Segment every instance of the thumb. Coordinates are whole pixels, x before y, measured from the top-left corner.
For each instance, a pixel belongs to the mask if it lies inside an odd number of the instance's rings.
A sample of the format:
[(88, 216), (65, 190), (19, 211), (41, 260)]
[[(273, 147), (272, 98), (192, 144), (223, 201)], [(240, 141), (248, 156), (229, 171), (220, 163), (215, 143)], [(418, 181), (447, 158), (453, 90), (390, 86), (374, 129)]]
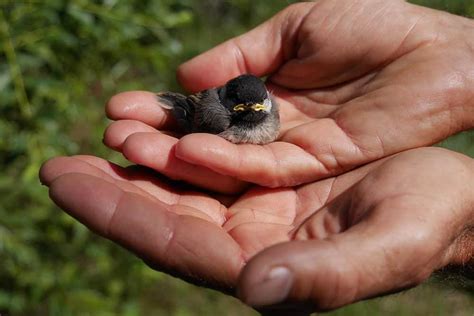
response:
[(244, 73), (249, 73), (259, 76), (265, 76), (276, 70), (294, 50), (294, 38), (300, 23), (313, 4), (309, 3), (292, 4), (267, 21), (247, 33), (231, 39), (200, 55), (183, 64), (178, 68), (177, 77), (183, 87), (190, 92), (196, 92), (208, 88), (222, 85), (229, 80)]
[[(284, 304), (284, 306), (305, 307), (310, 306), (315, 311), (325, 311), (337, 308), (363, 299), (399, 291), (416, 285), (427, 279), (432, 272), (439, 267), (442, 254), (439, 243), (429, 239), (437, 233), (415, 221), (411, 223), (393, 220), (401, 214), (393, 211), (391, 216), (381, 216), (374, 214), (344, 232), (326, 237), (322, 230), (333, 230), (340, 224), (338, 219), (332, 222), (321, 215), (328, 210), (323, 209), (315, 215), (322, 220), (309, 220), (311, 227), (305, 224), (300, 228), (307, 231), (302, 233), (298, 231), (295, 237), (307, 240), (296, 240), (276, 245), (263, 251), (250, 260), (241, 273), (238, 284), (238, 297), (247, 304), (259, 308)], [(315, 235), (323, 239), (307, 241), (308, 235), (315, 239)], [(381, 222), (389, 220), (385, 225)]]

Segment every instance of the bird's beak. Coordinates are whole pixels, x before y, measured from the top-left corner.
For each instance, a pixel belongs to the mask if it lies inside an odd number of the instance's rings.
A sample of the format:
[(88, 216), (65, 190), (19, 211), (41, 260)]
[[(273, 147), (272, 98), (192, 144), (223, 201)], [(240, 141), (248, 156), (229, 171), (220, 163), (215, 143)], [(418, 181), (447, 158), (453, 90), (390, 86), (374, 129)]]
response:
[(268, 108), (265, 105), (261, 104), (255, 104), (251, 106), (251, 109), (254, 111), (264, 111)]
[(257, 103), (258, 104), (245, 105), (247, 104), (239, 104), (235, 106), (234, 106), (233, 110), (237, 112), (240, 111), (252, 110), (257, 112), (266, 110), (267, 108), (265, 105)]
[(246, 111), (248, 109), (247, 105), (243, 104), (237, 104), (239, 105), (234, 106), (233, 110), (236, 112), (241, 111)]

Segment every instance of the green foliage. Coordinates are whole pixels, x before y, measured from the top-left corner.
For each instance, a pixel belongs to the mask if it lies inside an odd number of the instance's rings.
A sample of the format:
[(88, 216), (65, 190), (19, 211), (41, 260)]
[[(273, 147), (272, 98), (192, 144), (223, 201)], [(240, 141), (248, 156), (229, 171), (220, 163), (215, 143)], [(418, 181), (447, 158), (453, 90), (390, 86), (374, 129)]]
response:
[(474, 17), (474, 2), (469, 0), (414, 0), (410, 0), (409, 2), (442, 10), (450, 12), (459, 15), (470, 17)]
[[(120, 157), (105, 149), (101, 143), (102, 133), (107, 123), (103, 113), (103, 105), (110, 96), (120, 91), (135, 89), (151, 90), (178, 89), (174, 77), (175, 68), (183, 61), (231, 36), (238, 34), (261, 22), (292, 1), (265, 1), (240, 0), (228, 1), (206, 0), (161, 0), (157, 1), (83, 0), (16, 1), (0, 0), (0, 162), (0, 284), (0, 310), (15, 315), (138, 315), (154, 313), (161, 315), (204, 315), (219, 314), (234, 315), (251, 312), (231, 299), (212, 291), (203, 291), (150, 270), (139, 260), (115, 245), (92, 234), (88, 230), (52, 205), (45, 189), (38, 183), (37, 174), (42, 162), (53, 156), (87, 153), (118, 161)], [(426, 1), (417, 3), (432, 4), (463, 14), (473, 14), (473, 5), (468, 1)], [(474, 154), (472, 134), (466, 134), (448, 145)]]

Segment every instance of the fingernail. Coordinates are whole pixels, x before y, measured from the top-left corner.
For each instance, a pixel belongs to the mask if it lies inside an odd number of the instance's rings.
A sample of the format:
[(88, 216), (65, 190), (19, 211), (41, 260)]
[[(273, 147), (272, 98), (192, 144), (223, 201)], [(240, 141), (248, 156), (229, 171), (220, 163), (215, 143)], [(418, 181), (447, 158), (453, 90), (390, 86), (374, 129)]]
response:
[(287, 297), (293, 285), (293, 274), (285, 267), (273, 267), (268, 273), (262, 280), (262, 281), (255, 284), (250, 288), (238, 294), (242, 301), (247, 304), (255, 307), (272, 305), (284, 301)]

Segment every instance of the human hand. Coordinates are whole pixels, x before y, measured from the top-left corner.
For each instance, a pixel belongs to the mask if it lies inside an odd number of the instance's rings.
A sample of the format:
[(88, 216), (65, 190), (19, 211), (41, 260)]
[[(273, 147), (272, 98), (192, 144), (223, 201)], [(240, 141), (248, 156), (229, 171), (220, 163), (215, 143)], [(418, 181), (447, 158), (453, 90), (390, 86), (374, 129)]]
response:
[[(211, 197), (202, 193), (182, 190), (140, 168), (120, 168), (98, 158), (86, 156), (56, 158), (46, 163), (41, 170), (41, 179), (50, 189), (50, 196), (58, 205), (97, 233), (118, 243), (134, 252), (153, 267), (190, 281), (234, 294), (237, 285), (239, 297), (248, 304), (257, 307), (286, 302), (293, 308), (303, 307), (313, 310), (328, 310), (363, 299), (388, 293), (414, 286), (429, 277), (432, 272), (448, 265), (471, 264), (474, 252), (473, 232), (474, 222), (474, 165), (471, 159), (456, 153), (434, 148), (425, 148), (410, 151), (370, 164), (340, 176), (293, 188), (272, 189), (253, 187), (233, 202), (222, 196)], [(270, 279), (272, 274), (281, 278)]]
[[(341, 1), (321, 0), (317, 2), (293, 4), (252, 31), (228, 41), (182, 65), (178, 71), (178, 77), (185, 88), (192, 92), (219, 85), (242, 73), (252, 73), (259, 76), (269, 75), (268, 84), (280, 104), (282, 127), (279, 141), (264, 146), (231, 144), (214, 135), (194, 134), (178, 139), (155, 134), (154, 141), (149, 141), (155, 129), (173, 129), (171, 121), (157, 104), (153, 93), (133, 92), (116, 95), (108, 105), (108, 114), (114, 120), (135, 120), (129, 131), (136, 134), (129, 141), (127, 157), (138, 164), (147, 146), (132, 146), (147, 143), (160, 150), (165, 157), (172, 147), (172, 156), (182, 164), (212, 170), (226, 179), (223, 175), (269, 187), (291, 186), (342, 173), (355, 167), (407, 149), (433, 144), (455, 133), (474, 126), (474, 26), (471, 20), (399, 1), (370, 0), (366, 1), (345, 0)], [(129, 123), (123, 121), (113, 126), (106, 135), (106, 143), (113, 148), (116, 132)], [(187, 174), (175, 177), (195, 184), (196, 178)], [(226, 192), (242, 188), (237, 182), (233, 182)], [(158, 166), (157, 170), (162, 172), (163, 166)]]

